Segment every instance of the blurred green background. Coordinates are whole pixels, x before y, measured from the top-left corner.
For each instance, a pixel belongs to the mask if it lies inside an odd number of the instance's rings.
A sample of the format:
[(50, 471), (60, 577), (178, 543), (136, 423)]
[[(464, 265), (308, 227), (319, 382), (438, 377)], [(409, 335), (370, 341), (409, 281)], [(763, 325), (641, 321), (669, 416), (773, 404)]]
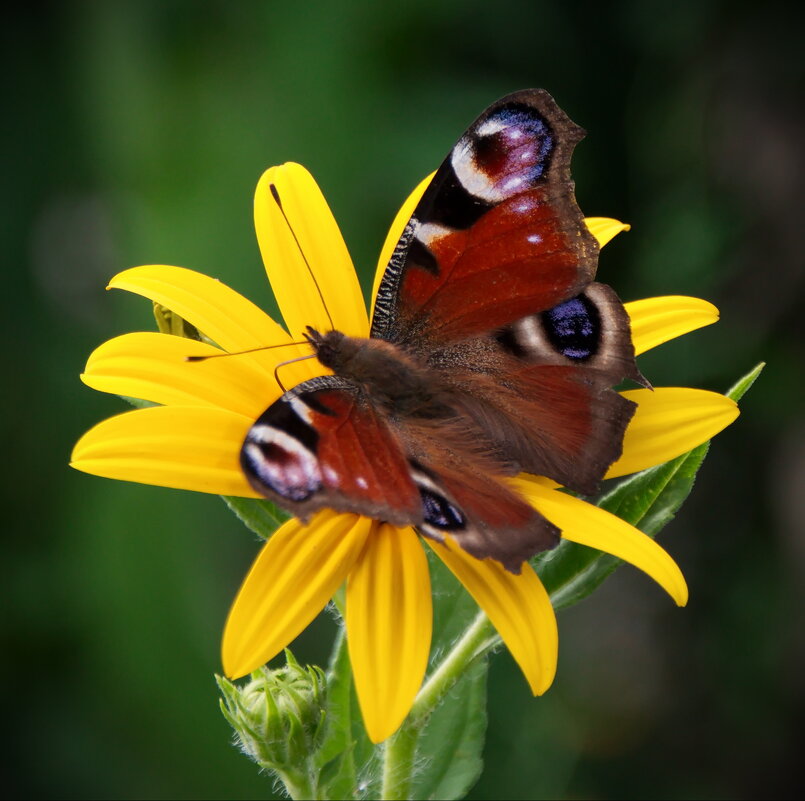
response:
[[(492, 658), (486, 772), (472, 792), (473, 798), (795, 798), (802, 793), (805, 725), (805, 424), (803, 420), (803, 25), (794, 2), (608, 2), (411, 0), (407, 3), (142, 0), (15, 4), (2, 25), (3, 173), (2, 244), (6, 389), (2, 394), (5, 443), (2, 642), (5, 795), (29, 798), (270, 798), (273, 785), (232, 747), (213, 681), (224, 615), (258, 545), (216, 498), (115, 482), (71, 472), (66, 466), (73, 441), (94, 423), (125, 408), (123, 401), (87, 390), (77, 379), (89, 351), (113, 334), (153, 327), (149, 303), (103, 289), (112, 273), (142, 263), (178, 264), (219, 277), (273, 311), (252, 228), (252, 191), (264, 167), (297, 160), (314, 172), (341, 226), (366, 285), (387, 226), (405, 193), (440, 161), (471, 119), (494, 99), (516, 89), (542, 85), (589, 134), (573, 161), (579, 204), (587, 214), (619, 217), (634, 225), (603, 252), (599, 275), (628, 300), (658, 293), (706, 296), (722, 309), (722, 321), (641, 358), (641, 369), (655, 384), (724, 389), (761, 359), (770, 363), (734, 426), (716, 440), (691, 500), (661, 538), (689, 578), (691, 605), (681, 612), (644, 576), (623, 568), (591, 599), (560, 615), (561, 649), (557, 682), (545, 697), (533, 701), (507, 652)], [(326, 621), (308, 631), (295, 646), (300, 660), (323, 661), (332, 633)]]

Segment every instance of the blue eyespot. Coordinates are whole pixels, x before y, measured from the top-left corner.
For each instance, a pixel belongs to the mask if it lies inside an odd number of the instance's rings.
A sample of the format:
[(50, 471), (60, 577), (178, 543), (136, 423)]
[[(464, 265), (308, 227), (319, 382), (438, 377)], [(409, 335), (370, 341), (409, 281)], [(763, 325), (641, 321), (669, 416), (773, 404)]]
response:
[(597, 353), (601, 337), (601, 323), (599, 311), (588, 297), (580, 295), (575, 298), (564, 302), (541, 314), (542, 323), (549, 341), (557, 351), (569, 359), (580, 362), (586, 361)]
[(466, 526), (466, 521), (460, 510), (451, 504), (446, 498), (420, 486), (420, 491), (424, 518), (424, 522), (438, 529), (448, 531), (462, 529)]

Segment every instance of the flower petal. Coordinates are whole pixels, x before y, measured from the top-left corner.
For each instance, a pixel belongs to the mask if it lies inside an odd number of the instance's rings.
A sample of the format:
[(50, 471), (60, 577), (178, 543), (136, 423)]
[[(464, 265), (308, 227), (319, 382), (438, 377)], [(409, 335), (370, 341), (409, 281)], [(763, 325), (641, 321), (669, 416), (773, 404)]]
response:
[(605, 477), (610, 478), (626, 475), (666, 462), (685, 453), (710, 439), (734, 421), (739, 413), (737, 403), (718, 393), (698, 389), (667, 387), (660, 387), (653, 390), (641, 389), (625, 391), (622, 395), (639, 405), (626, 430), (623, 446), (623, 455), (610, 468)]
[(683, 296), (663, 296), (631, 302), (624, 304), (630, 320), (633, 341), (636, 356), (669, 340), (715, 322), (719, 319), (719, 311), (713, 304), (698, 298)]
[(480, 560), (467, 554), (448, 537), (444, 544), (425, 540), (464, 586), (487, 615), (525, 675), (533, 694), (540, 695), (549, 688), (555, 676), (558, 651), (558, 632), (555, 615), (549, 597), (542, 583), (529, 564), (523, 563), (521, 575), (515, 575), (507, 571), (498, 563), (490, 559)]
[(225, 673), (232, 678), (238, 678), (252, 671), (272, 658), (293, 640), (320, 612), (344, 580), (362, 552), (373, 523), (369, 518), (322, 509), (307, 526), (295, 518), (283, 524), (265, 545), (245, 579), (229, 614), (222, 643), (222, 657)]
[(73, 450), (71, 466), (81, 471), (105, 477), (181, 489), (245, 497), (260, 497), (249, 485), (239, 464), (240, 447), (253, 420), (227, 410), (205, 407), (160, 406), (132, 411), (108, 419), (95, 426), (80, 439)]
[[(129, 269), (118, 274), (110, 282), (108, 288), (124, 289), (143, 296), (170, 309), (190, 323), (225, 350), (232, 352), (292, 342), (286, 332), (257, 306), (221, 282), (195, 271), (177, 267), (160, 265), (148, 265)], [(311, 353), (308, 346), (292, 346), (242, 355), (236, 358), (254, 363), (272, 377), (277, 363)], [(283, 367), (282, 379), (288, 386), (326, 372), (315, 359)]]
[(394, 218), (387, 235), (379, 257), (372, 289), (372, 314), (380, 282), (394, 250), (415, 208), (431, 181), (436, 172), (433, 172), (420, 182), (406, 199)]
[(316, 182), (305, 168), (295, 163), (287, 163), (267, 170), (262, 176), (255, 191), (254, 210), (257, 237), (269, 280), (289, 331), (294, 339), (300, 339), (308, 324), (323, 332), (335, 329), (351, 336), (368, 337), (368, 321), (361, 289), (347, 249), (337, 224)]
[(186, 357), (192, 355), (203, 356), (221, 354), (220, 350), (205, 343), (177, 336), (148, 332), (127, 334), (107, 341), (91, 354), (81, 377), (85, 384), (97, 390), (151, 401), (158, 404), (191, 406), (196, 405), (222, 408), (254, 419), (281, 394), (277, 383), (264, 371), (238, 357), (209, 359), (202, 362), (187, 362)]
[(589, 230), (598, 241), (599, 247), (603, 247), (609, 242), (618, 234), (631, 229), (630, 225), (611, 218), (599, 217), (586, 217), (585, 222)]
[(351, 572), (347, 583), (346, 616), (347, 639), (357, 695), (368, 734), (372, 742), (379, 743), (395, 732), (406, 716), (422, 683), (427, 665), (432, 632), (432, 603), (427, 560), (419, 539), (412, 528), (397, 528), (383, 523), (373, 531), (360, 558)]
[(513, 479), (514, 485), (539, 512), (561, 529), (563, 538), (589, 547), (607, 552), (630, 563), (646, 573), (668, 592), (678, 605), (684, 606), (688, 599), (688, 591), (684, 577), (673, 559), (651, 538), (633, 526), (607, 511), (567, 494), (523, 478)]

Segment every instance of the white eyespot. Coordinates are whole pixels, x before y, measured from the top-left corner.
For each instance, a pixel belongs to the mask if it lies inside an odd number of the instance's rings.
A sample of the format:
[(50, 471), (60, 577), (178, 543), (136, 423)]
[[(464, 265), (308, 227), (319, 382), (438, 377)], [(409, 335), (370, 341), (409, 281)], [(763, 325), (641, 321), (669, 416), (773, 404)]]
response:
[(362, 489), (366, 489), (368, 486), (368, 484), (365, 478), (361, 476), (357, 476), (355, 480), (356, 484)]
[(316, 456), (296, 438), (277, 428), (264, 424), (253, 426), (248, 435), (243, 450), (245, 465), (261, 483), (288, 500), (301, 502), (321, 488), (321, 474)]
[(507, 128), (507, 126), (505, 121), (499, 117), (497, 118), (493, 117), (482, 124), (477, 130), (477, 135), (480, 137), (486, 137), (491, 136)]
[(275, 437), (280, 436), (288, 437), (288, 435), (276, 428), (266, 424), (256, 424), (248, 431), (247, 441), (262, 443), (276, 442)]
[(527, 236), (527, 240), (529, 243), (536, 244), (542, 242), (542, 236), (538, 234), (531, 234)]
[[(478, 166), (475, 159), (475, 152), (473, 146), (467, 141), (463, 140), (454, 149), (451, 155), (451, 164), (458, 180), (464, 189), (472, 196), (489, 203), (495, 203), (504, 200), (505, 196), (489, 177)], [(495, 121), (488, 121), (489, 125)]]
[(515, 322), (512, 327), (516, 340), (520, 346), (526, 350), (538, 353), (546, 346), (546, 341), (543, 332), (535, 315), (530, 315)]
[(322, 467), (326, 484), (331, 487), (336, 487), (340, 485), (340, 482), (338, 474), (332, 467), (326, 465)]

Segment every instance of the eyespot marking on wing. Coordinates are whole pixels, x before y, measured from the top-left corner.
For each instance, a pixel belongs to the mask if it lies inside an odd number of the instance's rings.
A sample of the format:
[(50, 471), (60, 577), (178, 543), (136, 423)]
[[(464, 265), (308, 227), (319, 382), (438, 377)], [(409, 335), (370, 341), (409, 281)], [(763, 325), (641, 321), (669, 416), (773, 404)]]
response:
[(594, 285), (583, 293), (539, 314), (529, 315), (502, 329), (496, 333), (496, 339), (502, 348), (518, 358), (544, 358), (546, 354), (553, 354), (571, 364), (585, 364), (593, 361), (599, 356), (612, 349), (612, 340), (618, 333), (607, 328), (612, 326), (599, 304), (607, 299), (601, 298)]
[(442, 531), (455, 531), (465, 528), (466, 520), (459, 510), (443, 496), (420, 487), (424, 518), (424, 524), (434, 527)]
[(557, 305), (540, 315), (547, 338), (555, 350), (574, 362), (585, 362), (594, 356), (598, 351), (601, 339), (601, 318), (597, 306), (583, 294)]
[(451, 154), (451, 165), (458, 180), (468, 193), (487, 203), (496, 203), (527, 189), (543, 176), (549, 165), (555, 145), (555, 138), (547, 120), (532, 107), (518, 103), (510, 103), (498, 109), (472, 132), (464, 136)]
[(423, 522), (417, 526), (426, 535), (441, 541), (445, 533), (465, 531), (467, 524), (467, 519), (461, 510), (446, 497), (444, 493), (430, 477), (412, 464), (412, 477), (420, 494), (422, 505)]
[(322, 477), (317, 458), (300, 440), (276, 427), (258, 423), (250, 429), (241, 451), (241, 463), (247, 477), (262, 484), (288, 500), (298, 502), (306, 500), (322, 487)]

